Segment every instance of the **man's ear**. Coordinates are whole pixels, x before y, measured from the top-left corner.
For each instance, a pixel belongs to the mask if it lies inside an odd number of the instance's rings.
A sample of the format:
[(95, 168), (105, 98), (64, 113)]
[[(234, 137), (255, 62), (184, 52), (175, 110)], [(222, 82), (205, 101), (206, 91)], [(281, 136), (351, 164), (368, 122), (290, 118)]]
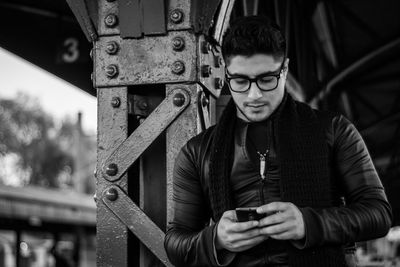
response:
[(284, 64), (284, 71), (285, 69), (284, 73), (285, 79), (286, 79), (289, 69), (289, 58), (286, 58)]
[(285, 66), (286, 71), (288, 71), (289, 65), (289, 58), (286, 58), (284, 64), (284, 68)]

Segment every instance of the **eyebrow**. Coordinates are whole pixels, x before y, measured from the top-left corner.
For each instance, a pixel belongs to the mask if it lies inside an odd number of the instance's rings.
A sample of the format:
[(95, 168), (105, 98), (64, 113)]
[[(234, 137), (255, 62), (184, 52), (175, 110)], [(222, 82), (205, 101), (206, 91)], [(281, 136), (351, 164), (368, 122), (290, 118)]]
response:
[[(269, 71), (259, 74), (255, 76), (254, 77), (254, 78), (262, 76), (273, 75), (274, 75), (278, 74), (281, 69), (281, 67), (280, 66), (277, 70), (273, 71)], [(231, 76), (232, 77), (241, 77), (252, 78), (244, 74), (238, 73), (230, 73), (228, 69), (226, 67), (226, 70), (227, 74)]]

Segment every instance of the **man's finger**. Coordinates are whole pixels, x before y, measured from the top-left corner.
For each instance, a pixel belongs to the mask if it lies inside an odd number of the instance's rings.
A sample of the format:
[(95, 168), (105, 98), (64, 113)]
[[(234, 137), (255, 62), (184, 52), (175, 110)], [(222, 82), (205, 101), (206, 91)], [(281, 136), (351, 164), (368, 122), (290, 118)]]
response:
[(284, 222), (288, 219), (288, 215), (286, 213), (282, 212), (276, 212), (275, 214), (269, 215), (265, 217), (259, 221), (259, 227), (262, 227), (270, 225), (279, 224)]
[(233, 248), (241, 251), (246, 250), (246, 249), (254, 246), (262, 242), (267, 238), (263, 236), (259, 236), (249, 239), (240, 241), (235, 243)]
[(258, 226), (259, 224), (259, 222), (257, 221), (249, 221), (245, 222), (237, 222), (233, 224), (232, 223), (231, 229), (232, 231), (239, 232), (243, 232)]
[(261, 206), (257, 208), (257, 213), (261, 214), (270, 213), (274, 213), (279, 211), (283, 211), (287, 209), (290, 204), (291, 203), (283, 202), (271, 202), (271, 203)]
[(289, 232), (292, 228), (291, 224), (286, 222), (286, 223), (277, 224), (270, 226), (264, 227), (260, 229), (260, 232), (263, 234), (269, 235), (269, 236), (281, 234), (287, 232)]

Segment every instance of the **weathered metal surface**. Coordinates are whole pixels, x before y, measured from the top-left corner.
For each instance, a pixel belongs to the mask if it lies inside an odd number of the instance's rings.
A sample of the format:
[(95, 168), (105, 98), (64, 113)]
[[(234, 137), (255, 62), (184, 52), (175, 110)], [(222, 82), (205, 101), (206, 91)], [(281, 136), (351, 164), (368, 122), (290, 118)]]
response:
[(97, 39), (97, 33), (94, 25), (93, 24), (89, 11), (85, 2), (85, 0), (66, 0), (69, 6), (73, 12), (79, 23), (87, 39), (91, 42), (92, 42)]
[(192, 2), (192, 12), (191, 19), (195, 34), (196, 33), (208, 34), (209, 30), (214, 24), (214, 16), (221, 1), (222, 0), (196, 0)]
[(223, 87), (225, 70), (224, 66), (224, 62), (220, 51), (220, 47), (211, 45), (210, 43), (206, 41), (203, 35), (199, 36), (198, 48), (200, 71), (198, 72), (199, 76), (199, 80), (202, 85), (204, 85), (207, 90), (216, 97), (220, 97), (219, 96)]
[(231, 14), (235, 1), (236, 0), (222, 0), (220, 11), (216, 19), (213, 36), (216, 41), (221, 45), (222, 43), (222, 39), (223, 35), (226, 30), (227, 26), (228, 27)]
[[(186, 90), (178, 88), (168, 93), (165, 99), (152, 113), (132, 134), (115, 149), (111, 149), (112, 153), (103, 164), (102, 169), (103, 177), (110, 181), (114, 181), (118, 180), (146, 149), (169, 125), (186, 107), (190, 102), (189, 94)], [(185, 100), (182, 106), (173, 105), (174, 98), (180, 94), (184, 95)], [(112, 164), (117, 164), (117, 172), (113, 175), (109, 175), (107, 168)]]
[[(188, 30), (192, 28), (192, 27), (190, 19), (191, 13), (191, 1), (171, 0), (170, 0), (168, 4), (167, 25), (167, 31)], [(179, 12), (182, 14), (181, 19), (176, 19), (176, 13), (180, 13)]]
[(210, 127), (211, 125), (209, 108), (210, 106), (209, 96), (208, 98), (202, 89), (201, 91), (198, 92), (198, 111), (200, 123), (200, 130), (202, 131)]
[(172, 199), (172, 176), (175, 159), (181, 148), (189, 139), (199, 133), (200, 130), (198, 121), (197, 110), (197, 92), (201, 90), (201, 86), (197, 84), (178, 84), (176, 85), (167, 85), (166, 93), (169, 94), (178, 88), (184, 88), (190, 94), (190, 105), (185, 110), (167, 129), (166, 141), (167, 149), (166, 147), (167, 154), (166, 177), (167, 211), (166, 223), (170, 222), (173, 216)]
[[(98, 88), (102, 87), (162, 83), (172, 83), (194, 81), (197, 79), (196, 70), (196, 60), (197, 55), (196, 36), (187, 32), (171, 32), (166, 36), (152, 37), (148, 37), (140, 39), (122, 39), (118, 36), (106, 37), (100, 38), (95, 44), (93, 52), (95, 66), (94, 81), (94, 86)], [(174, 50), (174, 38), (180, 38), (184, 41), (185, 45), (183, 49), (178, 51)], [(107, 72), (111, 65), (115, 65), (118, 70), (118, 75), (112, 77), (107, 76)], [(116, 44), (119, 48), (117, 53), (110, 55), (107, 51), (110, 43)], [(179, 61), (183, 64), (184, 70), (179, 73), (174, 70)]]
[[(114, 147), (116, 147), (126, 139), (128, 134), (128, 108), (127, 101), (128, 91), (126, 87), (117, 87), (106, 90), (98, 90), (98, 127), (97, 170), (100, 171), (107, 157), (108, 158)], [(97, 201), (97, 267), (122, 266), (128, 266), (128, 231), (126, 227), (105, 205), (102, 201)], [(97, 180), (96, 194), (100, 199), (103, 195), (103, 191), (111, 185), (99, 172), (96, 176)], [(127, 181), (127, 177), (125, 174), (116, 184), (125, 190), (128, 188)], [(112, 107), (111, 102), (114, 97), (120, 98), (120, 106), (117, 108)]]
[(144, 13), (143, 22), (143, 30), (145, 35), (155, 35), (166, 34), (166, 23), (165, 25), (166, 20), (165, 7), (164, 0), (146, 0), (141, 2), (143, 6), (143, 15)]
[[(154, 141), (152, 143), (140, 157), (140, 200), (138, 205), (146, 214), (164, 233), (166, 229), (166, 158), (166, 145), (165, 134), (163, 133)], [(146, 246), (142, 244), (140, 250), (140, 266), (146, 267), (149, 266), (160, 267), (164, 266), (150, 250)], [(164, 99), (163, 95), (166, 93), (158, 91), (161, 97), (152, 96), (147, 100), (149, 109), (151, 111)]]
[[(98, 23), (97, 27), (99, 36), (115, 35), (119, 35), (120, 33), (119, 18), (119, 12), (118, 1), (98, 1)], [(110, 19), (110, 16), (114, 16), (116, 19), (116, 23), (115, 25), (111, 27), (106, 24), (107, 19)]]
[[(163, 244), (165, 235), (163, 231), (151, 220), (147, 216), (125, 193), (122, 189), (116, 186), (111, 187), (106, 189), (104, 195), (107, 191), (112, 189), (116, 191), (119, 196), (113, 201), (104, 196), (102, 198), (103, 203), (133, 232), (150, 251), (152, 251), (165, 266), (173, 266), (168, 259)], [(110, 265), (113, 266), (122, 266), (120, 265)]]
[(121, 38), (138, 38), (142, 36), (143, 31), (142, 20), (143, 20), (142, 13), (142, 6), (140, 0), (119, 0), (119, 6), (120, 26)]

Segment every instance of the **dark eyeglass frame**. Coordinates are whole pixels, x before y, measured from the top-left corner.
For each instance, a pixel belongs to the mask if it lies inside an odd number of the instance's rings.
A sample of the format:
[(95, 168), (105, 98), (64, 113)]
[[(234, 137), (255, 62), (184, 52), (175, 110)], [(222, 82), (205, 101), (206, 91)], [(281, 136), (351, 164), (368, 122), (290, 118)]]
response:
[[(284, 64), (286, 59), (285, 57), (277, 74), (263, 74), (259, 75), (254, 78), (250, 78), (246, 76), (238, 75), (234, 75), (230, 74), (227, 68), (225, 70), (225, 79), (229, 87), (233, 92), (242, 93), (249, 91), (253, 82), (256, 83), (257, 87), (262, 91), (266, 92), (275, 90), (278, 87), (280, 78), (281, 78), (282, 73), (285, 69)], [(265, 78), (266, 77), (275, 77), (277, 80), (276, 85), (274, 88), (268, 89), (261, 89), (257, 81), (261, 78)], [(239, 90), (234, 90), (231, 86), (230, 81), (236, 78), (242, 78), (248, 80), (249, 82), (248, 88), (246, 90), (242, 90), (238, 91)]]

